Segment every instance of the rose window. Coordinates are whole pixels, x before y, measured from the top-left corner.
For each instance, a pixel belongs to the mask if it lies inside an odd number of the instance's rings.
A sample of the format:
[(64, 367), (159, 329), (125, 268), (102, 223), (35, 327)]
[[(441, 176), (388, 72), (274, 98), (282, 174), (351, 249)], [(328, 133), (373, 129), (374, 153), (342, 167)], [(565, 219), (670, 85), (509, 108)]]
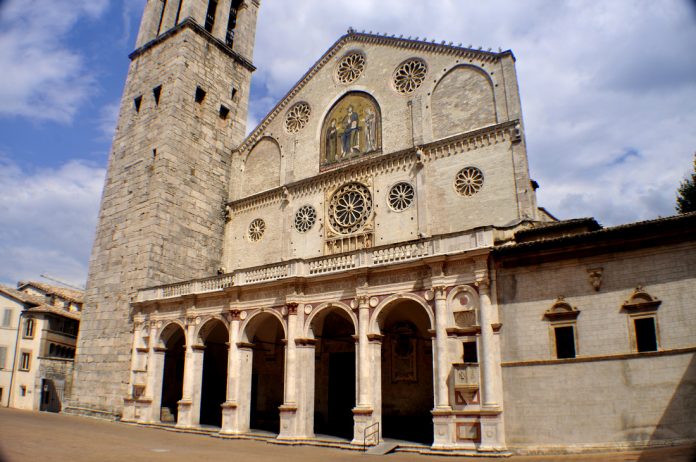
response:
[(307, 232), (315, 224), (317, 214), (313, 206), (307, 205), (303, 206), (296, 212), (294, 222), (295, 227), (298, 231), (302, 233)]
[(264, 221), (261, 219), (254, 219), (250, 224), (248, 230), (248, 236), (250, 240), (255, 242), (260, 240), (263, 237), (266, 226)]
[(406, 94), (410, 94), (420, 87), (424, 80), (427, 72), (427, 66), (421, 59), (410, 59), (397, 68), (394, 74), (393, 79), (394, 86), (399, 93)]
[(346, 55), (339, 63), (337, 69), (337, 78), (341, 83), (348, 84), (356, 80), (362, 73), (365, 67), (366, 61), (364, 56), (361, 53), (356, 52)]
[(288, 112), (286, 116), (285, 123), (286, 130), (291, 133), (295, 133), (301, 130), (308, 123), (311, 112), (310, 106), (306, 102), (301, 102), (294, 105)]
[(458, 172), (455, 178), (454, 187), (459, 194), (465, 196), (471, 196), (478, 192), (482, 188), (484, 179), (482, 172), (478, 169), (474, 167), (466, 167)]
[(367, 187), (358, 183), (351, 183), (340, 188), (331, 198), (328, 213), (329, 222), (336, 231), (343, 234), (348, 234), (356, 232), (363, 227), (370, 215), (372, 208), (372, 200), (371, 195)]
[(414, 188), (411, 184), (404, 182), (400, 182), (393, 186), (389, 192), (388, 197), (388, 203), (391, 209), (395, 211), (401, 211), (407, 209), (413, 204), (415, 196)]

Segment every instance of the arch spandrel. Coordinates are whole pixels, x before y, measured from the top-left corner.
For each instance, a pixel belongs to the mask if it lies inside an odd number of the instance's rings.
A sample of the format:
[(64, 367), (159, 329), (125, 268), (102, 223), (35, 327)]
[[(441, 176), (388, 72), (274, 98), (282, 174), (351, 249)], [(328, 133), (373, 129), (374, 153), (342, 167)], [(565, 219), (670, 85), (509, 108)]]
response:
[(382, 146), (381, 121), (381, 113), (380, 108), (375, 99), (367, 93), (357, 91), (348, 93), (339, 99), (328, 112), (322, 124), (320, 153), (320, 168), (327, 168), (380, 151)]

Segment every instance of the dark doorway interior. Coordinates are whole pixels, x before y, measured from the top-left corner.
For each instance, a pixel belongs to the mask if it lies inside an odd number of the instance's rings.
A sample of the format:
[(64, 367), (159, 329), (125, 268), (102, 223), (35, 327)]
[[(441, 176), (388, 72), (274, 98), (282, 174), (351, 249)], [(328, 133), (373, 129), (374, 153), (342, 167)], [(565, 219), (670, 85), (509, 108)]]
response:
[(41, 392), (40, 411), (55, 412), (61, 412), (61, 405), (60, 396), (55, 383), (54, 380), (43, 378), (42, 381)]
[(183, 330), (179, 327), (175, 327), (165, 343), (166, 350), (164, 364), (161, 404), (161, 413), (160, 417), (162, 422), (173, 423), (177, 421), (178, 401), (182, 399), (185, 352), (185, 339)]
[(315, 433), (330, 435), (348, 439), (352, 439), (353, 433), (353, 417), (352, 410), (355, 405), (355, 345), (353, 324), (343, 313), (336, 309), (325, 316), (322, 321), (317, 321), (313, 328), (315, 336), (319, 341), (316, 348), (315, 365)]
[(430, 322), (423, 308), (411, 301), (395, 305), (386, 315), (382, 324), (383, 341), (382, 346), (382, 407), (383, 429), (383, 437), (422, 443), (429, 445), (433, 443), (433, 427), (431, 411), (433, 407), (433, 369), (432, 340), (428, 333)]
[(221, 406), (226, 400), (228, 352), (227, 344), (229, 337), (226, 327), (220, 321), (214, 321), (214, 326), (207, 334), (204, 341), (205, 348), (203, 362), (203, 370), (201, 394), (201, 406), (200, 421), (201, 425), (222, 426), (222, 410)]
[(258, 327), (252, 341), (253, 346), (250, 422), (250, 427), (254, 429), (263, 430), (279, 434), (280, 422), (279, 406), (283, 403), (284, 393), (284, 374), (285, 346), (283, 340), (284, 335), (282, 326), (276, 318), (268, 316)]

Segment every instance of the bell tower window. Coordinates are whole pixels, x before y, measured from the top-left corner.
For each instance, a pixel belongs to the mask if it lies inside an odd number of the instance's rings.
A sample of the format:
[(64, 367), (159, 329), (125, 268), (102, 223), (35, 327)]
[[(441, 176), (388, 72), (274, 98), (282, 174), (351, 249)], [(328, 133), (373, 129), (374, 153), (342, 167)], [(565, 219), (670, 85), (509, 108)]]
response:
[(160, 35), (164, 18), (167, 4), (167, 0), (161, 0), (161, 10), (159, 22), (158, 24), (157, 35), (158, 36)]
[(226, 44), (231, 47), (233, 43), (234, 39), (234, 34), (236, 26), (238, 12), (243, 0), (233, 0), (230, 9), (227, 27), (226, 36)]
[(208, 6), (206, 14), (205, 25), (205, 31), (212, 32), (215, 20), (216, 11), (218, 2), (215, 0), (209, 0)]

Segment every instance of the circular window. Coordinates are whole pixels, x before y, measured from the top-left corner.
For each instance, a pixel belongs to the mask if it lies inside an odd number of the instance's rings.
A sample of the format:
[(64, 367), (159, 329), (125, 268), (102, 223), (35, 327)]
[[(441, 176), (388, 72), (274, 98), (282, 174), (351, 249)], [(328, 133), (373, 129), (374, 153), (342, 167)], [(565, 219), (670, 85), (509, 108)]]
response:
[(364, 56), (358, 52), (353, 52), (342, 58), (337, 67), (337, 78), (341, 83), (348, 84), (356, 80), (362, 73), (365, 67), (366, 61)]
[(250, 240), (254, 242), (259, 240), (263, 237), (266, 227), (265, 222), (261, 219), (254, 219), (250, 224), (248, 230), (248, 236)]
[(413, 186), (406, 182), (401, 182), (394, 185), (390, 190), (388, 196), (388, 203), (391, 209), (395, 211), (402, 211), (410, 207), (414, 203), (415, 194)]
[(399, 93), (406, 94), (410, 94), (420, 87), (423, 82), (427, 72), (427, 66), (421, 59), (410, 59), (399, 66), (395, 71), (393, 77), (393, 83), (395, 88)]
[(482, 188), (484, 179), (482, 172), (478, 169), (474, 167), (466, 167), (458, 172), (455, 178), (454, 187), (459, 194), (465, 196), (471, 196), (478, 192)]
[(306, 232), (311, 229), (316, 221), (316, 211), (313, 206), (308, 205), (303, 206), (296, 212), (294, 222), (295, 227), (298, 231), (302, 233)]
[(336, 231), (342, 234), (349, 234), (358, 231), (366, 222), (372, 210), (372, 200), (371, 195), (367, 187), (358, 183), (351, 183), (341, 187), (332, 197), (330, 201), (328, 217), (331, 225)]
[(291, 107), (286, 116), (285, 123), (286, 130), (291, 133), (295, 133), (301, 130), (308, 123), (311, 112), (310, 106), (304, 102), (300, 102)]

